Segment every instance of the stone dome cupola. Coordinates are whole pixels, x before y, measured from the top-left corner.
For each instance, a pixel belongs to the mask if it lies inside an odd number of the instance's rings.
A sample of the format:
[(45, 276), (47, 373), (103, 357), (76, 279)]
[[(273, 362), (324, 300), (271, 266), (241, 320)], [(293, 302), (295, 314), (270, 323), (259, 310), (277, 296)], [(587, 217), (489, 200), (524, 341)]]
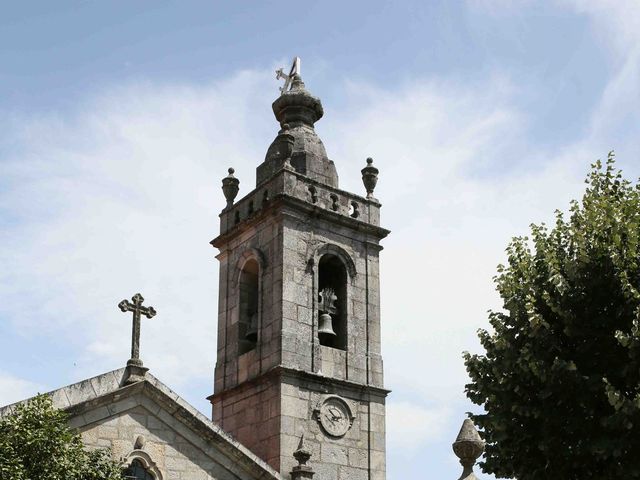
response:
[(284, 88), (281, 95), (273, 102), (272, 107), (275, 116), (281, 127), (280, 131), (267, 150), (264, 162), (257, 167), (256, 176), (256, 184), (258, 185), (268, 180), (283, 168), (290, 168), (311, 179), (332, 187), (338, 187), (338, 178), (334, 162), (328, 158), (324, 145), (315, 131), (314, 124), (323, 116), (324, 112), (320, 99), (310, 94), (306, 89), (300, 75), (297, 71), (289, 77), (290, 83), (290, 89)]

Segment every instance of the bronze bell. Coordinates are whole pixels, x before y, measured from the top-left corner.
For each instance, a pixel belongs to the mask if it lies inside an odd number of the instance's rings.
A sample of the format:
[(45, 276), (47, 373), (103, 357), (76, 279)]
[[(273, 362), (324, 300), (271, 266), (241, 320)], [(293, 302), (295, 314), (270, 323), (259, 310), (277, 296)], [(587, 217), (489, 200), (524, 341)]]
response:
[(245, 336), (245, 339), (252, 342), (257, 342), (258, 313), (256, 312), (252, 314)]
[(319, 317), (319, 321), (318, 332), (319, 335), (324, 335), (337, 336), (333, 329), (332, 322), (332, 318), (330, 314), (326, 313), (322, 313)]

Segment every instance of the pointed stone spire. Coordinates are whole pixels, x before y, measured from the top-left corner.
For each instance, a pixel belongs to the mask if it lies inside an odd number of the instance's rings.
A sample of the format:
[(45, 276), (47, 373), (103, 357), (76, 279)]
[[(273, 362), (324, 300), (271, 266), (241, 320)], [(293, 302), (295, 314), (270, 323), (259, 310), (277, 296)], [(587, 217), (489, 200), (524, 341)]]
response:
[(459, 480), (478, 480), (473, 471), (473, 467), (477, 459), (483, 453), (485, 443), (481, 438), (473, 423), (470, 419), (465, 419), (456, 440), (452, 445), (454, 452), (459, 459), (463, 468), (463, 472)]
[(310, 465), (305, 465), (312, 455), (310, 451), (306, 446), (304, 440), (304, 432), (301, 436), (297, 450), (292, 454), (298, 463), (298, 465), (294, 466), (291, 472), (291, 480), (308, 479), (312, 479), (315, 473)]

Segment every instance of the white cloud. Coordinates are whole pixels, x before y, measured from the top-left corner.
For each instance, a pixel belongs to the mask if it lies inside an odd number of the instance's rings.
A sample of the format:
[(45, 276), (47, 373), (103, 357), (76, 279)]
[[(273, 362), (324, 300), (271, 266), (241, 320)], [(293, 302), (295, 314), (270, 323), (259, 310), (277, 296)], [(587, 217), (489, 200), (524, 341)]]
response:
[[(218, 233), (217, 216), (224, 203), (219, 183), (231, 163), (240, 171), (242, 191), (247, 193), (255, 167), (266, 150), (266, 143), (254, 149), (252, 131), (259, 120), (247, 114), (253, 111), (254, 98), (269, 81), (259, 74), (246, 72), (236, 75), (232, 82), (214, 84), (200, 89), (175, 86), (133, 85), (92, 98), (70, 118), (42, 117), (14, 123), (7, 134), (18, 148), (2, 160), (8, 188), (2, 192), (3, 211), (19, 219), (3, 231), (1, 297), (11, 299), (0, 308), (15, 328), (31, 334), (59, 336), (75, 345), (86, 375), (121, 366), (128, 358), (131, 319), (115, 307), (120, 300), (140, 291), (160, 314), (151, 320), (143, 319), (142, 357), (155, 373), (178, 387), (194, 378), (212, 377), (215, 352), (217, 273), (214, 249), (207, 243)], [(30, 299), (30, 310), (26, 316), (22, 300)]]
[(0, 406), (7, 405), (28, 398), (44, 391), (44, 387), (28, 380), (14, 376), (6, 372), (0, 372)]
[(611, 45), (619, 57), (627, 57), (630, 48), (637, 51), (637, 42), (640, 35), (640, 4), (635, 0), (558, 0), (559, 4), (569, 7), (578, 13), (586, 15), (594, 25), (594, 32), (601, 41)]
[[(382, 220), (392, 231), (382, 254), (383, 331), (388, 385), (402, 396), (412, 391), (426, 402), (458, 403), (461, 413), (470, 408), (464, 405), (463, 388), (466, 378), (461, 356), (463, 350), (477, 348), (476, 329), (486, 325), (486, 309), (498, 306), (491, 279), (511, 236), (526, 233), (530, 222), (548, 220), (556, 207), (567, 206), (569, 199), (579, 194), (589, 161), (594, 159), (578, 150), (545, 158), (545, 153), (518, 146), (527, 120), (512, 105), (513, 90), (506, 81), (470, 84), (464, 87), (435, 83), (412, 85), (399, 92), (372, 92), (346, 121), (334, 120), (335, 126), (325, 138), (327, 144), (338, 148), (338, 167), (372, 152), (381, 171), (377, 196), (383, 203)], [(524, 156), (512, 165), (504, 165), (504, 152), (520, 149)], [(346, 182), (349, 190), (362, 190), (354, 171)]]
[[(253, 187), (255, 169), (277, 129), (268, 106), (276, 91), (270, 72), (242, 72), (225, 81), (199, 88), (188, 86), (130, 85), (89, 100), (71, 117), (19, 118), (3, 130), (14, 149), (2, 161), (9, 188), (0, 193), (1, 207), (18, 220), (0, 233), (2, 241), (0, 281), (1, 313), (25, 333), (71, 342), (87, 375), (122, 366), (128, 357), (130, 318), (117, 311), (116, 303), (139, 290), (159, 312), (152, 320), (143, 319), (142, 357), (154, 373), (179, 391), (213, 379), (217, 301), (217, 269), (214, 250), (206, 243), (218, 233), (217, 215), (224, 204), (219, 182), (229, 165), (236, 167), (243, 195)], [(612, 112), (631, 109), (628, 97), (637, 94), (637, 56), (628, 56), (611, 80), (586, 137), (550, 152), (527, 143), (527, 114), (515, 107), (516, 88), (502, 75), (463, 84), (422, 80), (391, 91), (350, 83), (352, 105), (328, 111), (317, 128), (338, 168), (342, 188), (363, 193), (359, 172), (367, 156), (373, 156), (381, 172), (376, 196), (383, 202), (383, 225), (393, 229), (382, 254), (383, 339), (387, 385), (394, 390), (389, 402), (390, 472), (400, 450), (434, 441), (452, 442), (463, 413), (470, 408), (462, 393), (466, 378), (460, 352), (478, 348), (475, 329), (486, 326), (486, 309), (500, 305), (490, 282), (510, 236), (526, 233), (528, 224), (551, 219), (554, 208), (563, 208), (580, 193), (588, 164), (614, 146), (608, 143)], [(624, 152), (637, 152), (639, 135), (625, 137)], [(314, 94), (321, 94), (324, 86), (306, 82)], [(620, 155), (621, 166), (631, 168), (633, 159)], [(28, 396), (26, 385), (15, 389), (17, 398)], [(35, 306), (25, 315), (23, 299)]]
[[(202, 88), (144, 86), (132, 85), (89, 102), (70, 120), (43, 118), (20, 124), (19, 149), (8, 164), (15, 189), (4, 194), (3, 201), (18, 212), (22, 221), (9, 230), (11, 242), (3, 252), (3, 297), (32, 299), (36, 309), (25, 317), (19, 302), (6, 302), (5, 313), (19, 329), (73, 343), (85, 376), (121, 366), (128, 359), (130, 318), (117, 311), (117, 301), (139, 290), (159, 312), (152, 320), (143, 319), (142, 357), (152, 372), (181, 392), (212, 381), (215, 350), (217, 275), (213, 249), (207, 243), (218, 231), (216, 216), (224, 204), (219, 182), (230, 163), (236, 167), (244, 194), (254, 185), (253, 173), (277, 128), (268, 111), (270, 76), (266, 73), (241, 73), (231, 81)], [(512, 106), (513, 87), (500, 77), (471, 86), (439, 82), (418, 82), (394, 92), (353, 84), (355, 105), (348, 111), (329, 111), (317, 128), (340, 172), (342, 188), (362, 193), (359, 171), (367, 155), (373, 155), (382, 174), (376, 194), (383, 202), (383, 224), (393, 230), (382, 256), (383, 335), (387, 385), (395, 391), (389, 402), (389, 461), (412, 453), (407, 446), (439, 441), (450, 443), (468, 406), (462, 393), (466, 377), (459, 352), (475, 347), (475, 329), (486, 324), (486, 309), (496, 303), (490, 279), (510, 235), (524, 232), (529, 221), (545, 219), (579, 189), (585, 163), (570, 156), (542, 162), (543, 153), (532, 154), (521, 166), (539, 162), (540, 170), (503, 166), (503, 152), (512, 150), (526, 125), (526, 118)], [(309, 85), (315, 94), (323, 87)], [(262, 139), (254, 131), (267, 131)]]
[(425, 408), (420, 405), (405, 401), (390, 403), (387, 409), (387, 429), (388, 433), (387, 444), (389, 449), (395, 452), (402, 453), (407, 456), (411, 456), (418, 452), (423, 451), (428, 443), (447, 441), (445, 434), (453, 413), (451, 409), (443, 406), (436, 408)]

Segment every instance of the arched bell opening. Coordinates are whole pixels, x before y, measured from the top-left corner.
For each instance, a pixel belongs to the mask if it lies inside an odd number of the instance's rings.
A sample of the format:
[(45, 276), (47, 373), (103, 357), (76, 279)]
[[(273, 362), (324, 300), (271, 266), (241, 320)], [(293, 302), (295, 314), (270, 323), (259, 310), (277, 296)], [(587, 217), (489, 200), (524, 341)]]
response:
[(254, 259), (250, 258), (244, 264), (240, 273), (238, 285), (239, 293), (239, 301), (238, 306), (239, 310), (238, 327), (238, 353), (241, 354), (248, 352), (256, 347), (258, 337), (259, 317), (259, 263)]
[(338, 256), (331, 254), (325, 254), (320, 259), (318, 266), (318, 338), (321, 345), (343, 350), (347, 349), (347, 270), (343, 262)]

